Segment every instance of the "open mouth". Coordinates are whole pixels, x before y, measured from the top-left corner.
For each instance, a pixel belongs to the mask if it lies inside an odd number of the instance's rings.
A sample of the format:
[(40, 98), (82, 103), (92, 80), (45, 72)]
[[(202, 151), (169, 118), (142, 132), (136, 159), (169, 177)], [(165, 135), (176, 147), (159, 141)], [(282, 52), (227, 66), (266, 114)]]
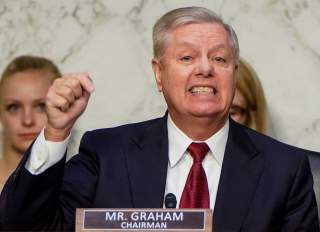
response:
[(194, 94), (205, 94), (214, 95), (218, 92), (217, 91), (214, 87), (206, 86), (194, 86), (189, 89), (190, 92)]

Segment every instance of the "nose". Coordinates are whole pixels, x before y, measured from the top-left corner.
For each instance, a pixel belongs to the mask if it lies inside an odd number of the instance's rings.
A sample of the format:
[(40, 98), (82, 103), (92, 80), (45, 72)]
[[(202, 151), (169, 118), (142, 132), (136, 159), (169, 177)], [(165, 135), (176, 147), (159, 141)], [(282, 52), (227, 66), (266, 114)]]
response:
[(197, 72), (197, 76), (206, 77), (212, 77), (214, 74), (214, 68), (210, 61), (208, 57), (204, 56), (199, 59), (199, 60)]
[(22, 117), (22, 124), (27, 127), (33, 126), (35, 122), (34, 120), (34, 116), (32, 110), (28, 108), (27, 108), (25, 109), (24, 109)]

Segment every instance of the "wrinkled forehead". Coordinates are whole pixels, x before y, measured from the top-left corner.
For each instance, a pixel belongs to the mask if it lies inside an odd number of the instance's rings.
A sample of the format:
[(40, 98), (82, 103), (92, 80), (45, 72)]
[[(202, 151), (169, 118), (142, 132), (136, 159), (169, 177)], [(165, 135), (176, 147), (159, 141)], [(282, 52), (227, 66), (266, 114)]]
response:
[(230, 40), (230, 36), (227, 30), (221, 24), (217, 23), (194, 23), (180, 26), (172, 29), (168, 32), (168, 34), (164, 48), (164, 53), (168, 48), (172, 49), (172, 47), (206, 47), (209, 49), (217, 48), (221, 49), (225, 49), (233, 53), (233, 48)]

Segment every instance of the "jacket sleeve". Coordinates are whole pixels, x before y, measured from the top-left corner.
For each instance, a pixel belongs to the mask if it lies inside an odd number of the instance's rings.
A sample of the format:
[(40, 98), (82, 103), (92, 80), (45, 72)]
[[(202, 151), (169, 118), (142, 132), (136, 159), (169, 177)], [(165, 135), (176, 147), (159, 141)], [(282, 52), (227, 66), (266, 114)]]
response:
[(25, 167), (25, 162), (27, 161), (31, 148), (27, 151), (22, 160), (17, 168), (8, 180), (1, 194), (0, 201), (0, 229), (4, 231), (17, 231), (21, 230), (44, 231), (51, 231), (74, 230), (75, 214), (75, 209), (81, 207), (90, 207), (94, 193), (97, 174), (96, 164), (89, 140), (88, 132), (83, 137), (80, 145), (79, 154), (75, 156), (65, 165), (65, 158), (54, 165), (39, 175), (32, 175)]
[(290, 232), (297, 231), (308, 231), (312, 232), (319, 231), (319, 223), (318, 218), (317, 205), (313, 188), (313, 179), (310, 168), (309, 162), (307, 156), (302, 156), (302, 158), (297, 169), (294, 181), (289, 194), (286, 209), (286, 215), (284, 219), (282, 231)]

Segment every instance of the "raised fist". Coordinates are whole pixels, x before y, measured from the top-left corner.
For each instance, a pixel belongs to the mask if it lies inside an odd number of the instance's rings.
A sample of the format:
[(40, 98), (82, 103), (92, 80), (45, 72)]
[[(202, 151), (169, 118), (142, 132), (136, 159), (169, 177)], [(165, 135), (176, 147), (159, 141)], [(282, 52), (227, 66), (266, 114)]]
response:
[(78, 117), (85, 111), (90, 95), (94, 91), (94, 87), (92, 81), (87, 73), (80, 73), (78, 74), (70, 74), (64, 75), (60, 78), (56, 79), (51, 86), (48, 91), (46, 101), (46, 111), (48, 120), (45, 129), (45, 134), (46, 140), (53, 141), (61, 141), (65, 139), (69, 135), (72, 128)]

